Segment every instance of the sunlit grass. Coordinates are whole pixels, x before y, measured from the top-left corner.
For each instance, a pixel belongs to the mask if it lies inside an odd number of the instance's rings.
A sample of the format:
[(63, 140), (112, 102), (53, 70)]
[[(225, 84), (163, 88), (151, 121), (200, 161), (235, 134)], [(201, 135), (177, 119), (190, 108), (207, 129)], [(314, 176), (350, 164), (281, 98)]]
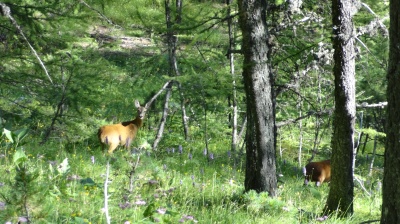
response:
[[(292, 164), (284, 163), (278, 164), (282, 171), (276, 198), (271, 198), (266, 193), (258, 194), (251, 192), (244, 194), (244, 175), (242, 166), (234, 167), (232, 158), (226, 152), (229, 146), (222, 144), (214, 153), (213, 159), (203, 153), (202, 148), (190, 148), (183, 147), (181, 152), (177, 146), (166, 148), (161, 148), (157, 151), (143, 151), (138, 154), (131, 154), (122, 148), (116, 151), (110, 160), (109, 209), (112, 221), (116, 223), (162, 222), (233, 223), (316, 223), (320, 218), (329, 190), (329, 184), (324, 184), (319, 188), (312, 186), (304, 187), (301, 175)], [(103, 188), (105, 177), (105, 166), (107, 159), (97, 146), (78, 144), (72, 150), (60, 149), (60, 145), (52, 143), (41, 146), (32, 143), (32, 147), (26, 146), (25, 150), (28, 157), (26, 164), (30, 172), (39, 174), (29, 187), (33, 191), (40, 189), (47, 189), (40, 194), (31, 195), (27, 204), (30, 218), (32, 222), (75, 223), (98, 223), (105, 222)], [(381, 202), (380, 193), (373, 192), (369, 195), (356, 186), (355, 193), (354, 216), (348, 219), (328, 218), (324, 223), (353, 223), (357, 221), (376, 219), (380, 213), (379, 207)], [(1, 194), (6, 195), (11, 191), (16, 173), (11, 154), (0, 159), (1, 171), (6, 174), (0, 177), (0, 181), (3, 185), (0, 189)], [(6, 203), (0, 219), (14, 221), (25, 215), (19, 204)], [(66, 158), (68, 162), (68, 169), (62, 170)], [(140, 158), (137, 168), (132, 170), (140, 154)]]

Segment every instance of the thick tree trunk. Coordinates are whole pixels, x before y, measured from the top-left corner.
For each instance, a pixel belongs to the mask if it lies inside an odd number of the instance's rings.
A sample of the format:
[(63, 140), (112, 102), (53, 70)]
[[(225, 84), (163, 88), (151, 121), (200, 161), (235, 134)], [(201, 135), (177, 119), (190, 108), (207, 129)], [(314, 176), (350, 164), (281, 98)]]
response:
[(383, 188), (383, 195), (381, 223), (389, 224), (400, 223), (400, 134), (400, 68), (400, 47), (400, 2), (397, 0), (390, 0), (390, 31), (389, 38), (390, 42), (389, 49), (389, 64), (387, 76), (387, 101), (388, 99), (386, 126), (386, 146), (384, 167)]
[(332, 174), (331, 183), (325, 211), (327, 213), (338, 211), (340, 215), (349, 215), (353, 213), (353, 198), (354, 194), (353, 169), (354, 143), (353, 137), (354, 131), (356, 106), (355, 101), (355, 60), (352, 17), (354, 6), (352, 0), (332, 0), (333, 33), (334, 61), (334, 67), (333, 71), (335, 79), (335, 106), (333, 126), (334, 127), (331, 146), (332, 146), (332, 154), (331, 158)]
[(276, 173), (276, 162), (275, 153), (276, 141), (275, 118), (272, 88), (272, 78), (270, 75), (268, 64), (268, 37), (266, 19), (266, 1), (250, 0), (239, 0), (239, 17), (243, 38), (242, 50), (244, 55), (243, 70), (243, 76), (246, 95), (247, 109), (247, 115), (246, 156), (245, 191), (254, 190), (258, 192), (266, 191), (271, 196), (275, 196), (277, 184)]

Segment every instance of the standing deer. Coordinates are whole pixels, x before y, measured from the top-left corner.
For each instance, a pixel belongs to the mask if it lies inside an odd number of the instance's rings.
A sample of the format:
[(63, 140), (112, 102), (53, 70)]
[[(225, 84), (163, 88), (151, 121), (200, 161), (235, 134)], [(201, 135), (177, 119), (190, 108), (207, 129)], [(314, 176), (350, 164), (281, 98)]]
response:
[(325, 161), (315, 162), (311, 162), (306, 165), (303, 169), (303, 171), (305, 178), (304, 185), (307, 185), (310, 180), (316, 182), (316, 186), (320, 186), (323, 182), (329, 182), (331, 177), (331, 169), (330, 160), (323, 160)]
[(116, 124), (102, 126), (98, 131), (98, 136), (104, 152), (104, 145), (109, 145), (108, 154), (112, 154), (115, 149), (116, 149), (118, 145), (124, 145), (128, 149), (130, 145), (134, 139), (137, 133), (139, 128), (142, 127), (143, 119), (146, 113), (148, 107), (147, 103), (144, 107), (141, 107), (139, 101), (135, 99), (135, 106), (137, 109), (137, 115), (135, 119), (131, 121), (127, 121)]

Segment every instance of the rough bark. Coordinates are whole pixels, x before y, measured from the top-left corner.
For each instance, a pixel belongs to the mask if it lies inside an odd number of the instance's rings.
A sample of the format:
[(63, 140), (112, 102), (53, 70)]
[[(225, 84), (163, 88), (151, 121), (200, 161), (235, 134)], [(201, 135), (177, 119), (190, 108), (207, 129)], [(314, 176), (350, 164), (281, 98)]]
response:
[(246, 155), (245, 191), (254, 190), (258, 192), (266, 191), (271, 196), (275, 196), (277, 184), (276, 173), (276, 160), (275, 155), (276, 141), (275, 118), (272, 88), (272, 78), (270, 74), (268, 63), (268, 37), (266, 19), (266, 1), (250, 0), (239, 0), (239, 17), (243, 38), (242, 48), (244, 56), (243, 69), (243, 76), (246, 95), (247, 111)]
[(382, 208), (381, 223), (389, 224), (396, 223), (400, 223), (400, 133), (400, 72), (400, 47), (400, 2), (397, 0), (390, 0), (390, 8), (389, 55), (389, 65), (387, 75), (387, 99), (388, 103), (387, 108), (386, 131), (386, 145), (384, 166), (383, 189)]
[(352, 16), (354, 12), (354, 6), (352, 0), (332, 0), (332, 7), (333, 31), (334, 62), (334, 66), (333, 70), (335, 82), (335, 108), (333, 122), (332, 151), (331, 161), (332, 171), (332, 176), (330, 190), (327, 201), (325, 213), (329, 213), (338, 211), (338, 215), (343, 216), (351, 215), (353, 212), (353, 200), (354, 192), (353, 171), (354, 141), (353, 139), (355, 120), (356, 105), (355, 100), (355, 61), (353, 29)]

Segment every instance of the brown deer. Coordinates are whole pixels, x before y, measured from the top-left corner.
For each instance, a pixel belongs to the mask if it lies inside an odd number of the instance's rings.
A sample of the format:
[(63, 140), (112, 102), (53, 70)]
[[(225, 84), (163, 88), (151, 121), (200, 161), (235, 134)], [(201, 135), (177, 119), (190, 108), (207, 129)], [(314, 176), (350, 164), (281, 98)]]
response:
[(135, 119), (131, 121), (127, 121), (116, 124), (102, 126), (98, 131), (98, 136), (104, 152), (104, 145), (109, 145), (108, 154), (112, 154), (114, 150), (118, 147), (118, 145), (125, 146), (125, 148), (129, 148), (130, 144), (134, 139), (137, 133), (139, 128), (142, 127), (144, 117), (146, 113), (148, 107), (147, 103), (144, 107), (140, 106), (139, 100), (135, 100), (135, 106), (137, 109), (137, 115)]
[(331, 169), (330, 160), (323, 160), (325, 161), (315, 162), (311, 162), (306, 165), (303, 169), (303, 171), (305, 178), (304, 185), (307, 185), (310, 180), (316, 182), (316, 187), (320, 186), (323, 182), (329, 182), (331, 177)]

